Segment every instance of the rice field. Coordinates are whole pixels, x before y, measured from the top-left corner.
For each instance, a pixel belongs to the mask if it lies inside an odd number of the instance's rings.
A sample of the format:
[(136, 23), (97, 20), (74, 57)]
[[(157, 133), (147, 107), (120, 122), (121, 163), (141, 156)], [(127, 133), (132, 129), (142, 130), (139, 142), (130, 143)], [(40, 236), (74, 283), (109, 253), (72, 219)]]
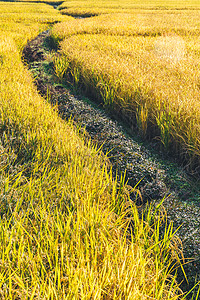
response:
[[(114, 178), (108, 160), (84, 135), (80, 133), (72, 121), (65, 122), (59, 118), (56, 107), (52, 108), (49, 103), (38, 94), (32, 77), (21, 59), (21, 52), (27, 41), (35, 37), (38, 33), (51, 27), (53, 23), (72, 20), (47, 5), (35, 3), (2, 3), (0, 5), (0, 149), (0, 228), (0, 299), (149, 299), (181, 299), (185, 298), (176, 282), (176, 273), (171, 274), (182, 261), (179, 241), (175, 237), (172, 223), (167, 224), (167, 219), (159, 204), (155, 211), (150, 204), (140, 217), (135, 203), (130, 200), (129, 188), (121, 176)], [(161, 235), (161, 225), (166, 229)]]
[[(43, 31), (53, 24), (60, 21), (64, 21), (66, 18), (62, 16), (52, 7), (48, 5), (42, 4), (30, 3), (4, 2), (0, 2), (0, 36), (3, 37), (3, 36), (8, 37), (14, 40), (19, 48), (23, 48), (27, 42), (29, 40), (33, 39), (39, 32)], [(3, 38), (1, 38), (1, 43), (3, 43)]]
[(133, 0), (103, 0), (97, 1), (91, 0), (87, 1), (82, 0), (70, 1), (69, 0), (63, 2), (59, 7), (59, 8), (63, 14), (71, 15), (76, 16), (93, 16), (103, 14), (122, 13), (131, 13), (135, 14), (135, 9), (141, 9), (145, 11), (148, 10), (162, 10), (164, 11), (169, 10), (196, 10), (200, 8), (200, 4), (198, 0), (183, 0), (179, 1), (173, 0), (143, 0), (141, 1), (137, 0), (131, 1)]
[[(185, 165), (193, 169), (198, 168), (200, 155), (200, 135), (199, 86), (200, 41), (199, 37), (200, 27), (199, 19), (200, 10), (147, 10), (135, 9), (133, 13), (122, 13), (104, 14), (94, 17), (83, 19), (70, 19), (66, 22), (55, 25), (52, 30), (52, 38), (57, 46), (59, 43), (61, 59), (65, 56), (69, 62), (65, 71), (86, 90), (87, 94), (91, 94), (101, 101), (112, 110), (123, 118), (144, 137), (148, 139), (159, 139), (164, 147), (164, 151), (168, 151), (181, 158)], [(93, 2), (87, 2), (86, 6)]]

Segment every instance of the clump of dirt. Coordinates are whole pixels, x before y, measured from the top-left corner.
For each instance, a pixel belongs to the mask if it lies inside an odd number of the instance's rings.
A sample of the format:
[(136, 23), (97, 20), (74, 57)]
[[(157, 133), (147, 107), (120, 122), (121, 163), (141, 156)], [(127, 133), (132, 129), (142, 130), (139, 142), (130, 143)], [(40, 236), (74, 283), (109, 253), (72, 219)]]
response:
[[(49, 46), (49, 32), (47, 31), (28, 43), (23, 52), (23, 57), (35, 78), (35, 83), (40, 93), (53, 105), (57, 106), (58, 112), (63, 119), (73, 118), (76, 123), (84, 130), (88, 133), (94, 143), (97, 143), (104, 153), (108, 153), (109, 158), (112, 164), (114, 173), (126, 172), (126, 178), (132, 187), (139, 183), (138, 187), (144, 203), (148, 201), (159, 201), (165, 196), (164, 206), (167, 212), (169, 221), (173, 221), (175, 229), (182, 225), (177, 234), (182, 240), (185, 257), (193, 257), (195, 262), (187, 264), (185, 268), (190, 284), (190, 288), (194, 283), (196, 275), (200, 280), (200, 200), (200, 188), (198, 183), (187, 177), (183, 169), (169, 161), (163, 161), (154, 153), (144, 146), (144, 144), (136, 138), (129, 136), (123, 126), (109, 116), (101, 107), (80, 95), (74, 92), (64, 83), (60, 83), (54, 73), (52, 58), (52, 50)], [(187, 291), (189, 286), (183, 286)]]
[(44, 34), (38, 36), (37, 38), (31, 41), (29, 41), (23, 50), (23, 57), (25, 57), (27, 63), (31, 63), (40, 61), (45, 59), (45, 52), (42, 48), (38, 49), (38, 44), (39, 44), (43, 43), (44, 39), (44, 35), (48, 34), (48, 31), (44, 32), (42, 33)]

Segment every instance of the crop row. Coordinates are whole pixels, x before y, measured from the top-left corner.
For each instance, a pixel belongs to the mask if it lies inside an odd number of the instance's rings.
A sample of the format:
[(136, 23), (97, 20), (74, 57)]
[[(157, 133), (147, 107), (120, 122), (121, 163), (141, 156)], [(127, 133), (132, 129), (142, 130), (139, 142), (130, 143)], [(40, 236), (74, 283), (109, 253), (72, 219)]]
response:
[[(199, 80), (200, 76), (199, 71), (199, 41), (198, 34), (200, 28), (197, 24), (198, 11), (193, 13), (194, 18), (191, 22), (191, 11), (184, 14), (176, 25), (177, 14), (163, 14), (161, 18), (160, 12), (148, 13), (140, 11), (137, 15), (119, 14), (103, 15), (91, 18), (73, 20), (69, 17), (68, 21), (55, 25), (52, 31), (52, 38), (60, 47), (60, 63), (63, 59), (61, 70), (73, 78), (74, 84), (82, 86), (88, 94), (92, 95), (104, 102), (109, 107), (127, 120), (132, 127), (136, 126), (144, 137), (160, 139), (166, 151), (171, 151), (184, 160), (186, 164), (194, 168), (198, 166), (200, 154), (200, 141)], [(149, 23), (150, 14), (155, 22)], [(160, 22), (163, 17), (164, 22)]]

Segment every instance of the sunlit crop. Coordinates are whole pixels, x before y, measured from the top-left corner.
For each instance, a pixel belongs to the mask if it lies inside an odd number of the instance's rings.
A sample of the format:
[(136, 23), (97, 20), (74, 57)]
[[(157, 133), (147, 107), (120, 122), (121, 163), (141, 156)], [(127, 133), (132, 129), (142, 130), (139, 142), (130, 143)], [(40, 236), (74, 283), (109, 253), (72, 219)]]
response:
[[(31, 76), (21, 60), (20, 53), (26, 42), (56, 22), (71, 19), (61, 15), (45, 4), (0, 3), (0, 14), (2, 21), (0, 25), (0, 152), (0, 229), (0, 299), (7, 299), (118, 299), (182, 299), (183, 295), (176, 283), (176, 268), (182, 259), (179, 241), (175, 238), (172, 223), (168, 224), (166, 216), (159, 206), (154, 207), (147, 205), (145, 211), (139, 215), (136, 205), (129, 197), (129, 188), (120, 174), (114, 179), (108, 159), (80, 133), (72, 121), (65, 122), (58, 116), (57, 111), (38, 94)], [(76, 85), (84, 78), (83, 73), (90, 75), (90, 70), (68, 55), (70, 46), (74, 48), (75, 41), (78, 49), (73, 53), (80, 59), (80, 42), (81, 40), (83, 55), (87, 44), (93, 60), (95, 39), (97, 54), (101, 45), (98, 37), (82, 36), (70, 38), (68, 45), (63, 41), (62, 50), (67, 56), (53, 58), (56, 75), (62, 79), (66, 68), (70, 68), (70, 72)], [(116, 89), (112, 90), (106, 81), (96, 81), (97, 86), (102, 85), (99, 91), (108, 103), (112, 102)], [(117, 45), (114, 36), (110, 41), (102, 40), (103, 53), (105, 60), (105, 71), (110, 60), (110, 47)], [(100, 71), (95, 64), (93, 80), (85, 76), (86, 83), (96, 79)], [(144, 117), (140, 122), (146, 122), (145, 102), (140, 112)], [(113, 58), (118, 55), (121, 60), (121, 47), (116, 47)], [(121, 38), (118, 43), (124, 44), (124, 51), (128, 51), (128, 43)], [(119, 85), (119, 92), (125, 94), (124, 87)], [(113, 77), (107, 73), (107, 77), (112, 84)], [(141, 43), (139, 39), (137, 49), (141, 50)], [(124, 60), (122, 60), (122, 72), (124, 67)], [(120, 62), (115, 61), (115, 67)], [(103, 66), (100, 59), (99, 64)], [(75, 64), (70, 63), (74, 60)]]
[(143, 1), (137, 0), (110, 0), (102, 0), (98, 1), (90, 0), (77, 0), (75, 1), (64, 1), (59, 7), (59, 8), (63, 14), (78, 16), (90, 16), (104, 14), (118, 13), (120, 12), (127, 13), (131, 13), (135, 14), (135, 9), (143, 9), (147, 11), (151, 9), (158, 10), (173, 10), (173, 9), (177, 10), (200, 9), (200, 4), (198, 0), (183, 0), (179, 1), (169, 0), (141, 0)]
[[(178, 292), (174, 280), (168, 282), (173, 259), (177, 259), (176, 247), (173, 241), (172, 225), (160, 240), (159, 228), (162, 221), (162, 215), (154, 219), (150, 209), (146, 214), (146, 223), (139, 219), (136, 206), (129, 199), (125, 188), (112, 178), (112, 174), (107, 166), (106, 159), (98, 154), (98, 150), (87, 145), (77, 134), (72, 124), (63, 122), (52, 109), (37, 93), (33, 86), (31, 77), (24, 68), (21, 62), (16, 48), (9, 39), (5, 39), (4, 43), (10, 47), (0, 49), (2, 60), (2, 67), (0, 72), (1, 86), (1, 127), (3, 148), (2, 152), (1, 209), (1, 273), (0, 294), (3, 299), (29, 298), (42, 299), (60, 298), (69, 299), (74, 296), (75, 298), (118, 299), (122, 297), (136, 299), (150, 296), (156, 299), (178, 299)], [(127, 230), (130, 222), (134, 224), (133, 233)]]
[(126, 117), (130, 124), (137, 123), (138, 128), (144, 136), (160, 138), (166, 149), (172, 148), (179, 155), (188, 160), (187, 163), (196, 166), (196, 160), (199, 161), (200, 151), (200, 141), (199, 80), (200, 76), (199, 67), (199, 40), (198, 36), (200, 28), (198, 24), (199, 11), (170, 12), (152, 11), (139, 11), (134, 14), (120, 14), (104, 15), (87, 19), (75, 20), (57, 24), (52, 31), (52, 36), (57, 44), (62, 39), (61, 51), (71, 63), (71, 69), (78, 68), (80, 73), (80, 82), (85, 88), (96, 96), (101, 95), (105, 104), (110, 106)]
[(66, 18), (60, 15), (58, 11), (57, 11), (51, 6), (45, 4), (27, 3), (19, 3), (13, 2), (9, 3), (5, 2), (0, 2), (0, 36), (6, 35), (12, 37), (17, 43), (18, 47), (23, 47), (26, 43), (29, 39), (30, 40), (36, 36), (40, 32), (46, 29), (49, 25), (57, 22), (66, 20)]

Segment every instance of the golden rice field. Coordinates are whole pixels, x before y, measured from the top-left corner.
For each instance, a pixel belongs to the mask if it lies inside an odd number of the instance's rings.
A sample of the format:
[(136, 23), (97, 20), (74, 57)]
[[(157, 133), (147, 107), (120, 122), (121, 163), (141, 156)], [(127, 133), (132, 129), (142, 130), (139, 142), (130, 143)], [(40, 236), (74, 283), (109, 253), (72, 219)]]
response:
[(200, 8), (200, 4), (198, 0), (156, 0), (141, 0), (143, 1), (137, 0), (101, 0), (97, 1), (91, 0), (78, 0), (72, 1), (68, 0), (63, 2), (59, 7), (64, 14), (72, 15), (76, 16), (77, 15), (87, 16), (104, 14), (119, 13), (123, 12), (126, 13), (131, 13), (135, 14), (135, 9), (140, 9), (147, 10), (151, 9), (158, 10), (162, 9), (163, 10), (173, 10), (171, 9), (179, 10), (198, 9)]
[[(0, 299), (7, 299), (113, 299), (186, 299), (176, 283), (176, 273), (172, 276), (172, 270), (176, 267), (175, 262), (179, 260), (178, 242), (174, 236), (172, 224), (167, 225), (166, 219), (159, 208), (155, 213), (149, 206), (140, 218), (136, 206), (130, 199), (127, 185), (119, 178), (113, 178), (107, 158), (82, 135), (70, 121), (66, 122), (60, 119), (55, 108), (53, 109), (38, 93), (34, 85), (33, 79), (21, 59), (21, 51), (27, 40), (35, 37), (39, 32), (48, 28), (55, 22), (70, 20), (48, 5), (32, 3), (1, 3), (0, 4), (0, 131), (1, 135), (0, 146), (0, 198)], [(83, 52), (87, 42), (93, 59), (95, 38), (97, 43), (96, 52), (99, 53), (100, 42), (97, 36), (78, 35), (69, 39), (69, 45), (74, 46), (75, 38), (77, 45), (76, 56), (80, 59), (80, 40), (83, 44)], [(116, 37), (112, 37), (110, 46), (106, 39), (102, 41), (102, 47), (108, 49), (103, 52), (106, 62), (110, 61), (110, 48)], [(65, 40), (61, 46), (65, 54), (70, 53)], [(166, 229), (163, 236), (159, 235), (162, 222)], [(121, 47), (115, 51), (121, 60)], [(128, 46), (122, 38), (125, 52)], [(59, 28), (55, 27), (53, 32), (57, 34)], [(112, 79), (112, 74), (107, 73), (108, 78)], [(99, 70), (95, 67), (94, 73)], [(139, 42), (138, 49), (142, 46)]]
[[(0, 2), (0, 36), (3, 37), (3, 36), (8, 37), (12, 39), (16, 42), (18, 47), (22, 49), (29, 39), (30, 40), (36, 36), (39, 32), (44, 30), (52, 24), (59, 21), (64, 21), (65, 17), (60, 15), (58, 11), (57, 11), (50, 6), (44, 4), (28, 3), (29, 2), (24, 3), (10, 2), (11, 3)], [(4, 41), (1, 37), (1, 43)]]
[[(60, 47), (61, 61), (62, 56), (70, 62), (66, 66), (66, 71), (71, 75), (86, 89), (87, 93), (96, 96), (119, 115), (124, 117), (130, 125), (137, 128), (144, 137), (159, 139), (164, 146), (165, 151), (171, 151), (194, 169), (200, 164), (200, 109), (199, 105), (200, 99), (200, 24), (199, 20), (200, 10), (147, 10), (135, 9), (133, 14), (115, 13), (83, 19), (73, 19), (69, 17), (66, 22), (57, 24), (52, 28), (52, 38)], [(86, 6), (93, 3), (87, 0)]]

